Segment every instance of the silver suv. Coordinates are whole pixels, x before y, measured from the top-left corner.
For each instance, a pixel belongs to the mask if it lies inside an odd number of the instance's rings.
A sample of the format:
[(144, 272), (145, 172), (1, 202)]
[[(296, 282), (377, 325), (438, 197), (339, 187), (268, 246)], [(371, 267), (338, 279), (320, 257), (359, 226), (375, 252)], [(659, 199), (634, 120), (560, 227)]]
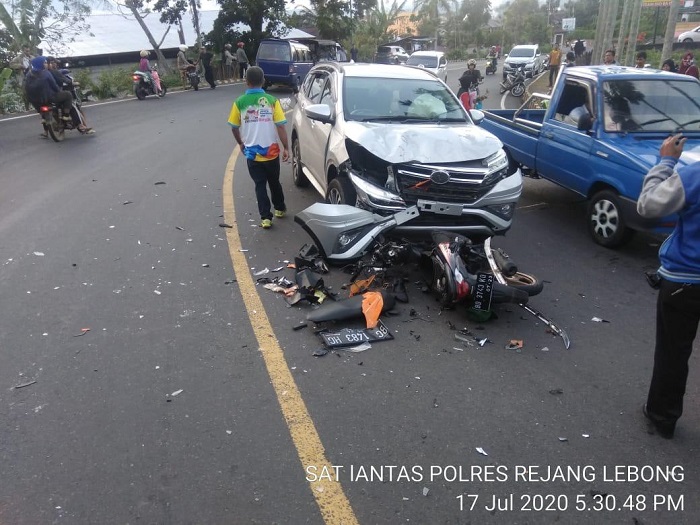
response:
[(545, 69), (544, 57), (540, 52), (538, 45), (515, 45), (505, 58), (503, 70), (503, 78), (505, 79), (508, 73), (514, 72), (514, 70), (524, 64), (525, 73), (526, 77), (534, 77)]
[[(312, 67), (303, 84), (292, 117), (293, 181), (298, 186), (313, 185), (328, 202), (351, 204), (385, 216), (415, 204), (422, 211), (419, 217), (402, 225), (399, 230), (426, 233), (438, 228), (479, 236), (503, 233), (511, 226), (515, 206), (522, 189), (522, 177), (519, 169), (509, 162), (500, 142), (496, 137), (477, 126), (450, 89), (430, 72), (417, 68), (371, 64), (322, 63)], [(482, 112), (472, 111), (477, 122), (484, 118)]]

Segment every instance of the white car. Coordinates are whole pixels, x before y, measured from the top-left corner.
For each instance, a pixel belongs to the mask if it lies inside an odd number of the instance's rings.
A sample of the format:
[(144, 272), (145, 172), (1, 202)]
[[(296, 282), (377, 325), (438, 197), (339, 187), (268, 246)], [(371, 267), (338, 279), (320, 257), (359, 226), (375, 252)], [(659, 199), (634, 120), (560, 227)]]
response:
[(700, 25), (692, 30), (686, 31), (680, 34), (678, 38), (678, 42), (700, 42)]
[(393, 214), (415, 204), (421, 210), (418, 217), (399, 226), (396, 231), (425, 234), (437, 229), (445, 229), (467, 235), (486, 236), (505, 233), (511, 226), (514, 210), (522, 189), (522, 177), (519, 168), (509, 161), (502, 144), (496, 137), (476, 124), (485, 117), (478, 109), (467, 112), (448, 86), (425, 69), (396, 65), (366, 64), (343, 64), (327, 62), (317, 64), (309, 72), (300, 90), (291, 120), (292, 171), (294, 184), (301, 187), (311, 184), (329, 203), (355, 205), (381, 215)]
[(443, 52), (435, 51), (414, 51), (406, 61), (405, 65), (419, 67), (423, 68), (431, 72), (446, 83), (447, 83), (447, 60)]

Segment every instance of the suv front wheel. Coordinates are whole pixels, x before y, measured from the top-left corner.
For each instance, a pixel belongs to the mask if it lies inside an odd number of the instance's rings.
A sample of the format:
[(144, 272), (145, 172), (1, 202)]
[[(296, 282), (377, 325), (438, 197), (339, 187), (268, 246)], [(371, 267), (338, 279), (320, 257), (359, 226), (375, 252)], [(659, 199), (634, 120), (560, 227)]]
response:
[(345, 204), (353, 206), (356, 204), (357, 197), (355, 188), (347, 177), (342, 175), (332, 179), (328, 186), (326, 197), (326, 201), (331, 204)]

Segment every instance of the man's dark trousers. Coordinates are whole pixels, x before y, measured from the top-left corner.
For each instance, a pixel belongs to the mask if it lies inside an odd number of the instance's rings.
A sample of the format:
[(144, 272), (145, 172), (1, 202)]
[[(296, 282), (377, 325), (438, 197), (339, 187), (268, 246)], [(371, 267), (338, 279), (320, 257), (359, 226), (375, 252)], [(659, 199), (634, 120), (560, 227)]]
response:
[(280, 174), (280, 162), (279, 157), (269, 161), (254, 161), (247, 159), (249, 173), (255, 184), (255, 191), (260, 215), (262, 219), (272, 219), (272, 215), (270, 207), (270, 199), (267, 192), (267, 187), (269, 184), (271, 200), (275, 210), (286, 211), (283, 190), (279, 180)]

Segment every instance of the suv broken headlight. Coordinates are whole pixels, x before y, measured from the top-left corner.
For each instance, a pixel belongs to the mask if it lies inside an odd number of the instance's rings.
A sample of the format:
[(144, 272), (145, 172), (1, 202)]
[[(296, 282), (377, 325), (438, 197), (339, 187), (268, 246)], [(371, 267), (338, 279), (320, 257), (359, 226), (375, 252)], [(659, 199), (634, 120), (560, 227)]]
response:
[(509, 162), (505, 151), (502, 149), (482, 161), (482, 165), (486, 167), (488, 171), (484, 177), (483, 184), (490, 184), (501, 178), (502, 178), (508, 175), (508, 170)]

